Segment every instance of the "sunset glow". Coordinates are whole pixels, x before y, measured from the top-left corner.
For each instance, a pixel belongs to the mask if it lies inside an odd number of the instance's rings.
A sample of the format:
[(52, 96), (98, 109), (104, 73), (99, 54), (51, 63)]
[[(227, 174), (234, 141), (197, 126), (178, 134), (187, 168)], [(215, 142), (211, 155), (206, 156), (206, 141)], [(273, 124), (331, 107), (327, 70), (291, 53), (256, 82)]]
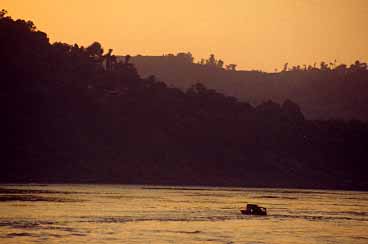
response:
[(79, 243), (98, 244), (145, 243), (176, 244), (250, 243), (307, 244), (313, 243), (367, 244), (368, 236), (368, 150), (368, 0), (68, 0), (2, 0), (0, 6), (0, 54), (1, 80), (0, 103), (2, 147), (0, 178), (0, 244)]
[(208, 0), (198, 1), (194, 0), (180, 1), (165, 0), (149, 1), (135, 1), (121, 0), (99, 1), (71, 0), (59, 1), (37, 0), (3, 0), (1, 6), (13, 17), (33, 20), (38, 28), (48, 34), (52, 42), (57, 41), (87, 45), (97, 40), (106, 48), (113, 48), (115, 54), (127, 54), (158, 55), (183, 51), (191, 51), (196, 59), (207, 58), (212, 52), (227, 63), (236, 63), (240, 69), (259, 69), (269, 71), (282, 68), (284, 63), (304, 65), (322, 61), (330, 62), (336, 59), (338, 63), (351, 63), (358, 59), (364, 61), (368, 60), (368, 33), (365, 26), (368, 21), (368, 2), (364, 0), (343, 1), (297, 0), (272, 0), (252, 1), (244, 0), (222, 1)]

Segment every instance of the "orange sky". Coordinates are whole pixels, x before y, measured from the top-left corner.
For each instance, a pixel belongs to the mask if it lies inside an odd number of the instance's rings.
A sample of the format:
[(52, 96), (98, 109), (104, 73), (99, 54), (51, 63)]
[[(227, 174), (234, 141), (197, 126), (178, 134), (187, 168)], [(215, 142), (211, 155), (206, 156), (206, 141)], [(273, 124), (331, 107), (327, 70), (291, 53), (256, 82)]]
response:
[(211, 52), (228, 63), (237, 63), (239, 68), (272, 71), (276, 68), (281, 69), (284, 63), (295, 64), (311, 64), (322, 61), (330, 62), (337, 59), (338, 63), (351, 63), (356, 60), (368, 61), (368, 0), (197, 0), (64, 0), (60, 1), (46, 0), (1, 0), (0, 7), (8, 10), (10, 17), (34, 20), (38, 28), (48, 34), (52, 42), (57, 41), (87, 45), (96, 40), (102, 43), (105, 49), (113, 48), (115, 54), (127, 54), (158, 55), (190, 50), (197, 59), (207, 58)]

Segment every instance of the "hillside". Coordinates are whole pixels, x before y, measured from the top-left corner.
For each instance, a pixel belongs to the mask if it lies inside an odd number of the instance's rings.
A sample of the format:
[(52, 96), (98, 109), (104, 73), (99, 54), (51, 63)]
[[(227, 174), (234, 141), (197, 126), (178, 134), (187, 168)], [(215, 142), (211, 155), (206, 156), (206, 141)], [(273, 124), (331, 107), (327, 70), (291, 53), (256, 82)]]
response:
[(170, 85), (184, 89), (199, 81), (210, 88), (252, 104), (257, 105), (270, 99), (279, 103), (289, 99), (299, 104), (308, 119), (353, 119), (368, 120), (368, 111), (366, 107), (368, 103), (368, 73), (367, 64), (358, 61), (351, 66), (321, 63), (320, 67), (306, 66), (302, 67), (298, 66), (275, 73), (268, 73), (257, 71), (238, 71), (224, 68), (223, 60), (217, 60), (213, 57), (199, 63), (194, 63), (190, 53), (179, 53), (178, 55), (152, 56), (135, 56), (130, 58), (137, 68), (139, 74), (143, 77), (154, 76)]
[[(148, 184), (227, 185), (246, 186), (363, 189), (368, 190), (368, 182), (366, 177), (368, 154), (366, 148), (368, 144), (368, 124), (360, 121), (321, 121), (307, 120), (296, 102), (287, 100), (280, 104), (269, 100), (256, 106), (243, 102), (197, 83), (183, 91), (151, 78), (141, 78), (128, 58), (119, 63), (110, 50), (105, 53), (100, 43), (95, 42), (87, 47), (57, 42), (51, 44), (46, 34), (38, 30), (32, 22), (13, 19), (0, 12), (0, 60), (2, 88), (0, 92), (0, 132), (2, 136), (2, 152), (0, 182), (78, 182)], [(220, 74), (230, 74), (235, 76), (242, 73), (231, 71), (215, 70)], [(189, 63), (188, 67), (205, 68)], [(261, 73), (248, 73), (257, 77)]]

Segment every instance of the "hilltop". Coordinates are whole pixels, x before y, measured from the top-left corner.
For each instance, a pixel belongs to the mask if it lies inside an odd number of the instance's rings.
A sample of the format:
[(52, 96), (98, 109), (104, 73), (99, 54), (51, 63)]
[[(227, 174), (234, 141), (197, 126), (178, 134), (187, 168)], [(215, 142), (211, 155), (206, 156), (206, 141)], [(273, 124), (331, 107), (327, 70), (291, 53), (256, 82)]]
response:
[[(141, 78), (129, 56), (119, 62), (110, 49), (107, 53), (98, 41), (86, 47), (57, 42), (50, 44), (47, 34), (37, 29), (31, 21), (15, 20), (0, 11), (0, 61), (2, 84), (0, 95), (0, 131), (2, 139), (0, 182), (52, 182), (151, 184), (238, 186), (358, 189), (368, 189), (368, 182), (366, 177), (368, 154), (366, 148), (368, 144), (368, 124), (360, 121), (340, 121), (336, 120), (320, 121), (306, 119), (297, 103), (289, 100), (279, 103), (268, 100), (256, 106), (223, 94), (200, 83), (196, 83), (185, 90), (171, 87), (153, 77)], [(227, 71), (216, 69), (220, 73), (237, 74), (234, 70)], [(206, 68), (188, 63), (188, 67)]]
[(269, 73), (258, 71), (252, 71), (236, 70), (235, 64), (224, 65), (224, 60), (217, 60), (213, 54), (207, 59), (196, 62), (190, 53), (180, 53), (158, 56), (131, 56), (131, 61), (137, 68), (139, 74), (143, 77), (153, 75), (159, 80), (165, 81), (169, 85), (185, 89), (199, 82), (210, 88), (221, 92), (227, 95), (236, 97), (241, 101), (248, 102), (253, 105), (257, 105), (270, 99), (278, 103), (290, 99), (299, 105), (308, 119), (342, 119), (349, 120), (353, 119), (368, 120), (368, 111), (365, 107), (368, 103), (368, 73), (367, 64), (359, 61), (351, 65), (322, 62), (319, 64), (289, 67), (286, 63), (281, 72)]

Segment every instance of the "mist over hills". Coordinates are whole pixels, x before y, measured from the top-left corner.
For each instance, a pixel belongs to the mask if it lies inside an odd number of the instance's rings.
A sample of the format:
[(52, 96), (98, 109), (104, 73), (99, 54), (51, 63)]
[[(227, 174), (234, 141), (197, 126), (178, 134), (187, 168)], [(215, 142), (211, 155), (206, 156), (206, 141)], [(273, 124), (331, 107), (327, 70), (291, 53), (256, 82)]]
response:
[(160, 56), (137, 56), (131, 57), (131, 61), (137, 68), (139, 74), (143, 77), (154, 76), (170, 85), (185, 89), (198, 82), (227, 95), (237, 97), (240, 101), (249, 102), (253, 105), (257, 105), (268, 100), (272, 100), (279, 103), (289, 99), (298, 103), (307, 119), (342, 119), (349, 120), (353, 119), (368, 120), (368, 112), (366, 108), (368, 103), (368, 73), (367, 64), (359, 61), (350, 65), (322, 62), (318, 64), (288, 67), (286, 63), (282, 71), (273, 73), (267, 73), (259, 71), (237, 71), (234, 64), (224, 65), (224, 61), (217, 59), (212, 55), (206, 60), (195, 61), (190, 53), (179, 53), (175, 55), (171, 54)]
[[(0, 130), (2, 137), (2, 151), (0, 182), (82, 182), (105, 183), (207, 185), (357, 189), (368, 189), (368, 182), (366, 177), (368, 153), (366, 149), (368, 142), (368, 123), (356, 120), (347, 121), (337, 120), (307, 120), (297, 103), (288, 99), (279, 104), (268, 99), (256, 106), (210, 88), (201, 83), (191, 85), (185, 90), (172, 87), (152, 76), (142, 79), (133, 63), (134, 57), (126, 57), (120, 61), (112, 54), (112, 50), (105, 52), (100, 43), (95, 42), (87, 47), (57, 42), (51, 44), (46, 34), (38, 30), (32, 22), (12, 19), (4, 11), (0, 11), (0, 63), (1, 71), (0, 112), (4, 115), (0, 121)], [(189, 62), (188, 69), (209, 70), (202, 73), (216, 73), (236, 77), (243, 72), (234, 71), (235, 66), (230, 66), (228, 71)], [(257, 72), (250, 72), (254, 79), (265, 74)], [(177, 77), (181, 78), (174, 68), (167, 66)], [(293, 75), (292, 70), (284, 75)]]

